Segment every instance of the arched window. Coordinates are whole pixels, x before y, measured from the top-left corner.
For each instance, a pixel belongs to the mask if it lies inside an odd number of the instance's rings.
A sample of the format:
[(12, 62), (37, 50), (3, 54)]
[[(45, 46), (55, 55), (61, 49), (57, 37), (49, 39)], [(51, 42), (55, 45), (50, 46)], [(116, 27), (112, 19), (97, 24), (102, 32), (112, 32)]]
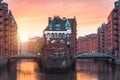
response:
[(68, 39), (70, 36), (70, 34), (67, 34)]
[(66, 34), (64, 32), (62, 35), (62, 38), (66, 38)]
[(57, 38), (57, 33), (55, 33), (54, 36), (54, 38)]
[(51, 37), (49, 33), (47, 33), (46, 36), (47, 39), (51, 39), (49, 38)]
[(51, 38), (54, 38), (54, 33), (52, 33), (51, 36)]
[(62, 38), (62, 34), (60, 32), (59, 34), (59, 38)]
[(47, 37), (50, 37), (50, 33), (47, 33)]

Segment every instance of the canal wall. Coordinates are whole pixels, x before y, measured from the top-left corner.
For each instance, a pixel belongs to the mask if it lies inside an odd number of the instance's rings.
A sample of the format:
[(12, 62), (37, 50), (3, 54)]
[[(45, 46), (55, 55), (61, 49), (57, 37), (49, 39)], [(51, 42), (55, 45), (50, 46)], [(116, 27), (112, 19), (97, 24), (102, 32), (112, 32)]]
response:
[(8, 61), (8, 57), (2, 56), (0, 56), (0, 66), (2, 66), (6, 65)]
[(120, 59), (119, 58), (115, 58), (115, 63), (120, 66)]
[(75, 70), (76, 64), (75, 60), (74, 62), (69, 65), (65, 68), (53, 68), (49, 69), (46, 67), (44, 62), (43, 61), (40, 65), (40, 72), (48, 73), (49, 75), (49, 73), (52, 74), (60, 74), (67, 73), (71, 71)]

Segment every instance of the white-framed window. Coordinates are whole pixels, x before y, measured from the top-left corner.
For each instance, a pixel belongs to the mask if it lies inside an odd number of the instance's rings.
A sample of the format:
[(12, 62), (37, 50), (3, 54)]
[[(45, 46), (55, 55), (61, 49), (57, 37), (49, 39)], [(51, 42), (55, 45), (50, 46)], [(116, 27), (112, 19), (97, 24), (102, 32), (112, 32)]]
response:
[(59, 34), (59, 38), (62, 38), (62, 34), (60, 32)]
[(66, 34), (63, 33), (62, 36), (62, 38), (66, 38)]
[(54, 33), (52, 33), (51, 36), (51, 38), (54, 38)]

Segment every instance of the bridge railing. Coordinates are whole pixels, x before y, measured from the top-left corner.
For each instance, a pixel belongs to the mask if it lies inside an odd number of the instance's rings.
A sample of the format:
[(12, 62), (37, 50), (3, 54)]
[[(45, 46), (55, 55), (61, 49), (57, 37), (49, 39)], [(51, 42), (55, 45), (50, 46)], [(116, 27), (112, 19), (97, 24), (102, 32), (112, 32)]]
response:
[(85, 57), (87, 58), (88, 56), (89, 58), (92, 57), (103, 58), (101, 57), (106, 58), (114, 58), (114, 56), (112, 55), (107, 54), (103, 53), (82, 53), (74, 55), (74, 59), (76, 57), (82, 57), (80, 58)]
[(30, 54), (19, 54), (15, 55), (9, 56), (9, 59), (16, 58), (36, 58), (34, 57), (39, 58), (41, 57), (41, 55), (31, 54)]

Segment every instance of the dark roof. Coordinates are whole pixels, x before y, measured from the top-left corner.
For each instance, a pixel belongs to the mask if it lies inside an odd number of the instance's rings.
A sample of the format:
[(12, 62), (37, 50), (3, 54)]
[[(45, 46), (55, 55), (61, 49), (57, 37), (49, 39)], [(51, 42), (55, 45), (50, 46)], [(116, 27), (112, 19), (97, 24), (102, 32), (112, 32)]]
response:
[(108, 27), (106, 26), (108, 25), (104, 23), (101, 25), (102, 26), (97, 29), (98, 31), (103, 29), (104, 28)]
[(65, 18), (61, 19), (59, 16), (55, 16), (54, 18), (50, 20), (50, 22), (45, 30), (46, 31), (66, 31), (66, 27), (71, 27), (69, 28), (73, 29), (73, 26), (75, 22), (75, 18), (70, 18), (72, 19)]

